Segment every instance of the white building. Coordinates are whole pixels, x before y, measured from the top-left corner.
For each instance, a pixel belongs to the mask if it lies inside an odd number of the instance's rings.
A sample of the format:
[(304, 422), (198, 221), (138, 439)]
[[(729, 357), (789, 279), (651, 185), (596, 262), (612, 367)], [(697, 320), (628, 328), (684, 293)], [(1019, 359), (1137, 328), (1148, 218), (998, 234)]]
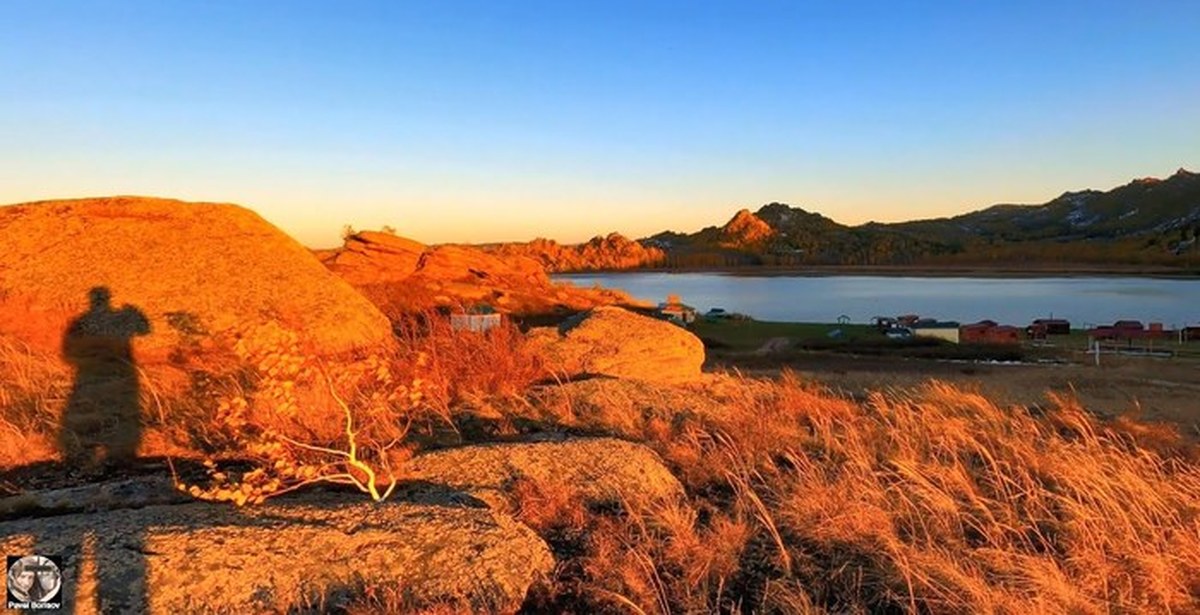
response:
[(483, 332), (498, 326), (502, 323), (502, 315), (497, 313), (488, 306), (480, 306), (461, 313), (451, 314), (450, 320), (452, 329), (456, 331), (464, 331)]

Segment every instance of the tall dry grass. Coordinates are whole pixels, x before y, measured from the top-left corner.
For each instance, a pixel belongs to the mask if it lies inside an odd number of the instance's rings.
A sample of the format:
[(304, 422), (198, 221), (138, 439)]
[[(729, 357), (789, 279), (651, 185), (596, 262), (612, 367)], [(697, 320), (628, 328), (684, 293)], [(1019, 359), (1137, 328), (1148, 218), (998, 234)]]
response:
[[(557, 596), (543, 598), (545, 608), (632, 610), (649, 613), (745, 611), (766, 612), (870, 612), (1005, 613), (1196, 612), (1200, 607), (1200, 469), (1193, 447), (1167, 427), (1101, 423), (1070, 399), (1056, 398), (1051, 409), (1037, 414), (1022, 408), (1003, 408), (978, 395), (934, 382), (916, 390), (879, 393), (860, 404), (788, 375), (777, 383), (737, 380), (722, 387), (720, 412), (687, 415), (668, 429), (652, 417), (605, 417), (617, 432), (653, 445), (685, 482), (691, 497), (685, 507), (622, 510), (620, 514), (536, 514), (529, 518), (576, 561), (565, 568)], [(569, 400), (547, 414), (564, 423), (595, 428), (591, 417), (571, 416)]]
[(547, 377), (551, 366), (546, 366), (528, 347), (524, 336), (511, 320), (502, 320), (501, 325), (483, 332), (461, 331), (454, 330), (448, 317), (434, 310), (393, 315), (393, 328), (399, 341), (399, 349), (391, 359), (398, 369), (406, 369), (422, 378), (427, 392), (426, 399), (431, 408), (448, 419), (456, 408), (522, 398), (534, 383)]
[(0, 337), (0, 469), (16, 466), (26, 463), (54, 459), (57, 455), (54, 435), (58, 427), (61, 406), (67, 398), (70, 382), (68, 373), (64, 366), (42, 360), (28, 347), (14, 340)]

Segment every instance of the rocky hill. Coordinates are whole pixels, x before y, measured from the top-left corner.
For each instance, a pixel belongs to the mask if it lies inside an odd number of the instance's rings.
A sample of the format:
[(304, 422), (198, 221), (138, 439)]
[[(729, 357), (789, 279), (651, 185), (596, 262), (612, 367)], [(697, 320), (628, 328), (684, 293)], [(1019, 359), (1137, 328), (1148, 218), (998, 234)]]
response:
[[(452, 307), (485, 304), (502, 312), (523, 315), (575, 312), (601, 305), (636, 303), (621, 292), (577, 287), (551, 281), (542, 262), (525, 255), (519, 247), (489, 250), (474, 246), (448, 245), (431, 246), (383, 232), (364, 231), (347, 236), (341, 249), (316, 251), (317, 257), (332, 271), (368, 296), (388, 312), (421, 310), (441, 306)], [(594, 247), (579, 258), (607, 258), (605, 268), (631, 268), (647, 261), (630, 258), (623, 260), (611, 255), (620, 253), (620, 241), (636, 247), (641, 255), (648, 253), (635, 243), (620, 238)], [(555, 254), (550, 241), (543, 255)], [(581, 260), (565, 261), (578, 265)]]
[[(843, 265), (852, 266), (1032, 265), (1053, 266), (1090, 265), (1137, 265), (1176, 268), (1200, 267), (1200, 175), (1181, 169), (1166, 179), (1142, 178), (1108, 191), (1086, 190), (1068, 193), (1041, 205), (998, 205), (956, 217), (887, 224), (874, 222), (856, 226), (843, 225), (815, 212), (781, 203), (770, 203), (753, 212), (743, 208), (723, 226), (711, 226), (692, 233), (667, 231), (639, 240), (640, 244), (661, 254), (657, 260), (595, 259), (606, 266), (594, 267), (577, 259), (553, 259), (551, 270), (564, 271), (604, 268)], [(622, 245), (622, 253), (635, 253), (635, 249)], [(564, 252), (580, 247), (558, 246)]]
[(1200, 227), (1200, 175), (1181, 169), (1166, 179), (1147, 178), (1137, 179), (1107, 192), (1088, 190), (1066, 193), (1044, 204), (1034, 206), (1000, 205), (954, 217), (897, 224), (892, 226), (906, 231), (947, 240), (966, 240), (974, 238), (1005, 241), (1097, 239), (1113, 239), (1139, 235), (1168, 234), (1172, 231)]
[(709, 266), (831, 264), (875, 265), (880, 264), (910, 264), (921, 258), (950, 252), (953, 248), (937, 241), (907, 235), (888, 228), (852, 227), (840, 224), (824, 216), (780, 203), (771, 203), (754, 212), (743, 209), (722, 227), (709, 227), (692, 234), (664, 232), (642, 240), (647, 244), (663, 250), (667, 254), (665, 263), (669, 266)]

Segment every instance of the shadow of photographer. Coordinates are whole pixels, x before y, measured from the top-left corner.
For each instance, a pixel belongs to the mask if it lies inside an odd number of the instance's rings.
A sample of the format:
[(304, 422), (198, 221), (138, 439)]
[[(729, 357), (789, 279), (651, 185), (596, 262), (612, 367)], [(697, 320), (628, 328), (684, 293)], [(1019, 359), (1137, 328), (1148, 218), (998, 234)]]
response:
[[(128, 304), (113, 308), (111, 289), (98, 285), (88, 292), (89, 308), (69, 323), (63, 337), (62, 356), (75, 370), (72, 385), (59, 427), (57, 440), (63, 473), (103, 475), (129, 468), (136, 460), (143, 433), (141, 390), (132, 344), (133, 338), (150, 334), (150, 322), (141, 310)], [(121, 575), (97, 574), (97, 611), (104, 613), (129, 612), (130, 607), (145, 604), (145, 580), (144, 533), (141, 529), (126, 532), (114, 542), (96, 540), (78, 526), (64, 526), (52, 536), (34, 536), (34, 554), (60, 555), (63, 566), (62, 613), (73, 613), (78, 607), (75, 602), (87, 541), (94, 551), (92, 557), (97, 570), (121, 568)]]
[(143, 432), (138, 371), (132, 349), (132, 338), (150, 333), (147, 317), (136, 307), (124, 305), (118, 309), (112, 308), (110, 291), (105, 287), (95, 287), (89, 293), (89, 309), (70, 323), (64, 335), (61, 353), (75, 370), (72, 389), (63, 414), (58, 440), (61, 456), (68, 467), (91, 470), (101, 466), (119, 466), (134, 461)]

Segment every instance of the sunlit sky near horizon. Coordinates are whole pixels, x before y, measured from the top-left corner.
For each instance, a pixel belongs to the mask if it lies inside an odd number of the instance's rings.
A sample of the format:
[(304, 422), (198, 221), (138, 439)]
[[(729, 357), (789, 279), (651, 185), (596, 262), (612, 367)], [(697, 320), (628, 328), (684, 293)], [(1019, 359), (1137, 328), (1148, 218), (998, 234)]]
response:
[(1069, 189), (1108, 189), (1140, 176), (1167, 176), (1178, 168), (1200, 169), (1200, 2), (717, 2), (169, 2), (0, 0), (0, 203), (100, 195), (136, 194), (244, 204), (311, 247), (336, 246), (343, 224), (369, 229), (391, 224), (402, 235), (428, 242), (485, 242), (549, 237), (570, 243), (615, 230), (635, 238), (666, 229), (691, 231), (727, 220), (737, 209), (781, 200), (850, 224), (952, 215), (999, 203), (1042, 203)]

